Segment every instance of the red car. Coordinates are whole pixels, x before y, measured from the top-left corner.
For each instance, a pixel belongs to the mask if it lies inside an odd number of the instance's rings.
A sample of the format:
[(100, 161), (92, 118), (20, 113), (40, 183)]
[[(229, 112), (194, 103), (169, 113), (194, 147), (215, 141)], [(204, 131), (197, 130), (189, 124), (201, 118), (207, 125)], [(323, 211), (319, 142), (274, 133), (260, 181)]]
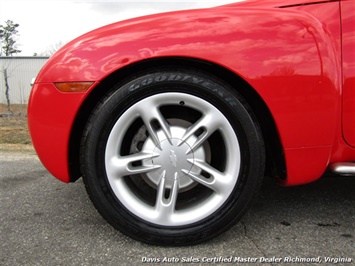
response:
[(64, 182), (73, 182), (82, 176), (91, 200), (102, 216), (117, 229), (133, 238), (147, 243), (163, 245), (190, 245), (215, 237), (232, 226), (249, 208), (258, 191), (264, 176), (272, 176), (285, 186), (305, 184), (316, 180), (329, 170), (340, 175), (355, 175), (355, 69), (354, 0), (328, 0), (257, 1), (253, 0), (213, 8), (165, 13), (119, 22), (90, 32), (69, 43), (52, 56), (37, 77), (30, 98), (28, 112), (29, 126), (34, 146), (42, 162), (53, 176)]

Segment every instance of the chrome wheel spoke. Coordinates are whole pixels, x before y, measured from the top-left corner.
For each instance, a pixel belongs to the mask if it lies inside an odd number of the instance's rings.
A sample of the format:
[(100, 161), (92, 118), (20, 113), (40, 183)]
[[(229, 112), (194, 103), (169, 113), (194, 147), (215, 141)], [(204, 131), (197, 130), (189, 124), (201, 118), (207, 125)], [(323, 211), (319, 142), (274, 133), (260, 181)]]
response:
[[(163, 116), (158, 108), (154, 103), (154, 101), (146, 101), (145, 105), (139, 106), (139, 114), (143, 121), (147, 129), (149, 134), (154, 142), (159, 148), (160, 146), (160, 141), (158, 135), (158, 129), (161, 129), (164, 133), (167, 139), (171, 139), (171, 134), (169, 125), (166, 120)], [(156, 125), (157, 123), (158, 127)]]
[(116, 176), (124, 176), (134, 174), (146, 173), (154, 170), (161, 167), (158, 165), (152, 166), (154, 165), (144, 165), (140, 162), (151, 159), (153, 157), (151, 153), (147, 153), (141, 152), (143, 153), (138, 153), (130, 155), (113, 157), (110, 161), (110, 165), (106, 166), (110, 168), (111, 172), (115, 173)]
[(205, 177), (204, 175), (200, 174), (198, 175), (191, 172), (186, 172), (186, 173), (190, 178), (199, 183), (207, 187), (212, 190), (218, 194), (221, 193), (225, 193), (225, 192), (229, 187), (232, 180), (232, 179), (222, 172), (219, 171), (207, 163), (206, 162), (198, 161), (195, 160), (194, 165), (198, 167), (206, 173), (207, 173), (209, 177)]
[(213, 111), (211, 110), (207, 113), (195, 123), (188, 128), (185, 133), (181, 140), (181, 143), (186, 142), (188, 142), (190, 137), (193, 136), (198, 136), (197, 138), (191, 146), (191, 152), (194, 151), (200, 147), (220, 126), (219, 114), (217, 114)]
[(178, 195), (179, 191), (179, 184), (177, 174), (175, 175), (174, 180), (172, 180), (173, 185), (172, 183), (171, 189), (167, 187), (167, 181), (168, 181), (165, 175), (166, 172), (164, 171), (161, 177), (158, 188), (155, 209), (156, 210), (158, 214), (158, 218), (156, 218), (160, 221), (164, 221), (169, 220), (175, 211), (175, 208)]

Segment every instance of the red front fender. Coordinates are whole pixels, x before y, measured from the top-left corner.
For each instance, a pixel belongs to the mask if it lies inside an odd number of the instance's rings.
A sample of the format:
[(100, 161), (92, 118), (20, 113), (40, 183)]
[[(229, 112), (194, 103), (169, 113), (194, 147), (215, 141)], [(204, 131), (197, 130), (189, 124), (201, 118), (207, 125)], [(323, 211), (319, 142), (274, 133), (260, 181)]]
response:
[[(134, 63), (153, 58), (186, 57), (213, 63), (225, 68), (241, 77), (251, 85), (262, 98), (270, 110), (276, 123), (283, 147), (287, 150), (321, 147), (322, 152), (318, 164), (304, 165), (304, 171), (320, 174), (327, 165), (330, 151), (340, 124), (340, 58), (336, 53), (334, 41), (324, 29), (318, 20), (306, 13), (281, 9), (243, 9), (235, 7), (219, 7), (221, 8), (176, 12), (134, 19), (110, 25), (81, 36), (64, 47), (50, 59), (38, 76), (29, 105), (29, 121), (32, 138), (38, 154), (48, 169), (62, 181), (69, 182), (68, 163), (68, 146), (73, 122), (82, 103), (95, 87), (84, 93), (59, 93), (51, 83), (58, 82), (91, 81), (100, 82), (113, 73)], [(290, 178), (296, 166), (295, 155), (289, 155), (288, 171)], [(306, 179), (301, 182), (314, 179), (314, 174), (305, 173)], [(298, 183), (293, 179), (292, 184)]]

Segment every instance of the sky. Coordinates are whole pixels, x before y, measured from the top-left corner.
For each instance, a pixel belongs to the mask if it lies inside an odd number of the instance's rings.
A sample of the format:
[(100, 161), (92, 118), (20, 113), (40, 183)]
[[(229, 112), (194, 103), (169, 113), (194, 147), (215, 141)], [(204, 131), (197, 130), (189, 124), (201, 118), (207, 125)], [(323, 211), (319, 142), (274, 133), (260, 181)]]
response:
[(60, 44), (64, 44), (81, 35), (96, 28), (118, 21), (134, 17), (150, 14), (174, 10), (191, 9), (209, 7), (236, 2), (241, 0), (192, 0), (168, 1), (156, 0), (152, 1), (144, 0), (133, 0), (129, 1), (111, 0), (63, 0), (59, 1), (53, 0), (39, 0), (35, 1), (23, 0), (0, 0), (0, 24), (5, 25), (5, 20), (12, 20), (21, 26), (18, 27), (19, 35), (17, 38), (18, 49), (23, 51), (17, 56), (31, 56), (35, 54), (42, 54), (52, 49)]

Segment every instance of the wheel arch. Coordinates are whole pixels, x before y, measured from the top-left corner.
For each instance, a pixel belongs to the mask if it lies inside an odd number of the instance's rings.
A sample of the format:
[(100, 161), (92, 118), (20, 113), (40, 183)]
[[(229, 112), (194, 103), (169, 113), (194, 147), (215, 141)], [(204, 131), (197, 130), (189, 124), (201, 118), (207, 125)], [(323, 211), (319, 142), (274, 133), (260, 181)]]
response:
[(80, 108), (74, 122), (70, 136), (68, 154), (70, 181), (74, 182), (81, 176), (80, 167), (80, 144), (85, 125), (96, 105), (102, 97), (104, 97), (118, 81), (123, 84), (127, 78), (152, 69), (173, 68), (193, 68), (216, 77), (229, 84), (237, 90), (249, 105), (254, 113), (261, 127), (266, 147), (266, 175), (268, 175), (282, 179), (286, 179), (286, 164), (283, 150), (275, 122), (270, 111), (265, 103), (258, 93), (242, 78), (231, 71), (219, 65), (206, 61), (188, 58), (176, 57), (170, 57), (168, 58), (159, 58), (146, 60), (130, 65), (112, 73), (100, 82), (89, 94)]

